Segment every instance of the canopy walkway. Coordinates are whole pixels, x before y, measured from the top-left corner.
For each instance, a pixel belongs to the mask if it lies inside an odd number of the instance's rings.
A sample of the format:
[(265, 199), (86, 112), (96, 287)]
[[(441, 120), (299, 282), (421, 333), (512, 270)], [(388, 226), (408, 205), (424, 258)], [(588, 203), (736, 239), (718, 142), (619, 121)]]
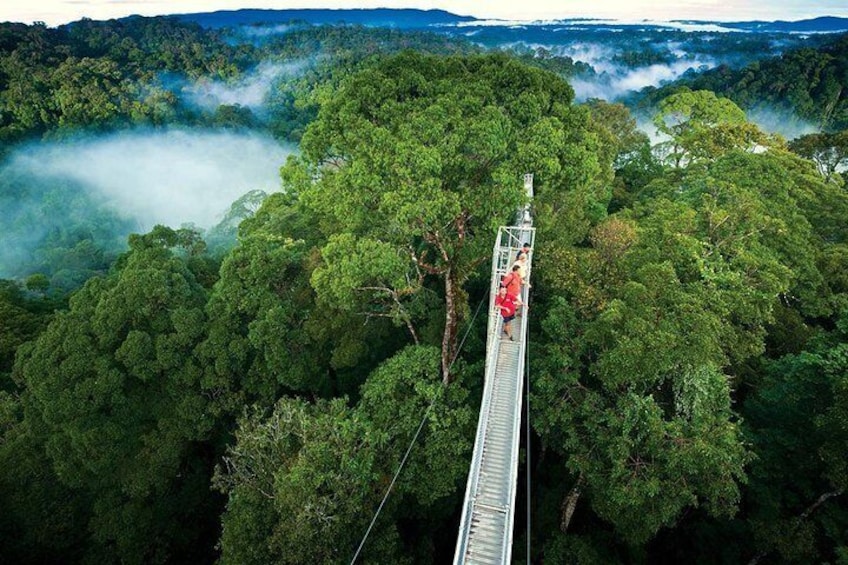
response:
[[(512, 544), (524, 374), (528, 312), (526, 306), (522, 309), (522, 315), (514, 319), (512, 328), (515, 341), (502, 338), (502, 318), (494, 303), (502, 277), (509, 272), (523, 243), (527, 242), (534, 246), (535, 234), (528, 206), (518, 212), (514, 226), (500, 227), (493, 251), (490, 290), (485, 382), (472, 460), (470, 468), (454, 560), (454, 564), (505, 564), (510, 562)], [(532, 175), (525, 175), (525, 188), (532, 199)], [(532, 253), (527, 264), (527, 280), (529, 284), (532, 266)], [(521, 301), (528, 305), (527, 286), (522, 289)]]

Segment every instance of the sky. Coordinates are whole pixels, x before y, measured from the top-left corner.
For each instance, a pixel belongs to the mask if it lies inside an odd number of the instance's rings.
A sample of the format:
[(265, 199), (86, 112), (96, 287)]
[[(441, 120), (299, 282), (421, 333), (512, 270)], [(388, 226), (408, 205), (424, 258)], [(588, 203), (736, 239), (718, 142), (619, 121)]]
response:
[(473, 16), (481, 19), (538, 20), (581, 17), (624, 19), (651, 19), (656, 20), (689, 19), (720, 21), (781, 20), (793, 21), (827, 15), (848, 17), (848, 0), (591, 0), (523, 0), (519, 2), (512, 0), (439, 0), (432, 1), (410, 0), (26, 0), (0, 0), (0, 20), (31, 24), (39, 20), (52, 27), (84, 18), (103, 20), (137, 14), (147, 16), (232, 10), (246, 8), (269, 9), (320, 8), (401, 8), (442, 9), (456, 14)]

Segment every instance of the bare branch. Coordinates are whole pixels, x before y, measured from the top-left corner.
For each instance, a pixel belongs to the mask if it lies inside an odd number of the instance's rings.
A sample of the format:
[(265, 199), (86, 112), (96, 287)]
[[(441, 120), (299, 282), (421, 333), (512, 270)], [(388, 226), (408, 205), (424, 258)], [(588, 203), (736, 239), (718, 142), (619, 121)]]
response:
[[(829, 499), (843, 494), (845, 490), (841, 489), (836, 491), (826, 492), (821, 495), (795, 519), (795, 522), (791, 529), (792, 531), (796, 530), (802, 523), (805, 520), (825, 502)], [(749, 561), (748, 565), (755, 565), (764, 557), (770, 553), (770, 549), (763, 549)]]

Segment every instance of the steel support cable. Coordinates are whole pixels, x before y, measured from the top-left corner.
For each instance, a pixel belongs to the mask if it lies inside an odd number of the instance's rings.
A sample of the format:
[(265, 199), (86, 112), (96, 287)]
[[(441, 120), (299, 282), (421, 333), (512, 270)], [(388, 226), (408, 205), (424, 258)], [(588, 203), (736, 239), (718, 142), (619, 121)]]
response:
[[(384, 506), (395, 483), (408, 458), (415, 443), (421, 432), (429, 414), (441, 394), (436, 394), (425, 411), (421, 421), (385, 493), (383, 498), (374, 515), (350, 563), (354, 565), (363, 548), (366, 541), (381, 511)], [(475, 320), (478, 315), (483, 303), (488, 299), (488, 295), (484, 295), (479, 304), (474, 314), (451, 362), (448, 368), (450, 370), (458, 357)], [(441, 386), (439, 392), (443, 391), (446, 386)]]
[[(530, 376), (529, 341), (525, 335), (525, 399), (526, 411), (525, 416), (526, 438), (526, 533), (527, 540), (526, 547), (526, 564), (530, 565), (531, 561), (531, 498), (531, 442), (530, 419)], [(529, 292), (528, 290), (527, 303), (529, 309)]]

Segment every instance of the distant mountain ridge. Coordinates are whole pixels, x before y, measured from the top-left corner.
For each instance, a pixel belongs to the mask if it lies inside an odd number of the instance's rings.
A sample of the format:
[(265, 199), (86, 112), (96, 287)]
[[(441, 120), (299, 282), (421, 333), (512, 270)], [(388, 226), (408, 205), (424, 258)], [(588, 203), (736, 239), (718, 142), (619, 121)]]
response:
[[(336, 25), (349, 24), (377, 27), (390, 27), (402, 29), (418, 29), (461, 24), (472, 25), (476, 22), (492, 25), (498, 19), (481, 19), (471, 16), (458, 15), (442, 10), (376, 8), (372, 9), (254, 9), (225, 10), (212, 12), (180, 14), (174, 16), (182, 21), (195, 22), (206, 28), (218, 28), (265, 24), (277, 24), (301, 21), (314, 25)], [(707, 20), (669, 20), (669, 23), (679, 23), (699, 25), (713, 25), (742, 31), (766, 33), (833, 33), (848, 31), (848, 18), (828, 16), (796, 21), (755, 21), (723, 22)], [(600, 23), (590, 18), (562, 18), (561, 22), (576, 22), (588, 26), (610, 26), (609, 22)], [(551, 20), (543, 23), (526, 22), (522, 24), (528, 26), (551, 25)], [(508, 26), (515, 23), (504, 20), (503, 25)], [(657, 24), (653, 22), (648, 26), (652, 27)], [(628, 27), (635, 25), (629, 22)]]
[(393, 27), (405, 29), (424, 28), (435, 25), (442, 25), (477, 21), (474, 17), (457, 15), (441, 10), (397, 9), (378, 8), (374, 9), (246, 9), (175, 15), (179, 20), (199, 23), (202, 27), (213, 28), (231, 27), (245, 25), (287, 23), (293, 21), (303, 21), (314, 25), (333, 24), (354, 24), (377, 27)]
[[(720, 24), (724, 27), (754, 32), (815, 33), (832, 33), (844, 31), (848, 31), (848, 18), (828, 16), (816, 17), (818, 18), (794, 21), (785, 21), (781, 20), (771, 21), (724, 22)], [(717, 23), (707, 21), (687, 22), (688, 23)]]

